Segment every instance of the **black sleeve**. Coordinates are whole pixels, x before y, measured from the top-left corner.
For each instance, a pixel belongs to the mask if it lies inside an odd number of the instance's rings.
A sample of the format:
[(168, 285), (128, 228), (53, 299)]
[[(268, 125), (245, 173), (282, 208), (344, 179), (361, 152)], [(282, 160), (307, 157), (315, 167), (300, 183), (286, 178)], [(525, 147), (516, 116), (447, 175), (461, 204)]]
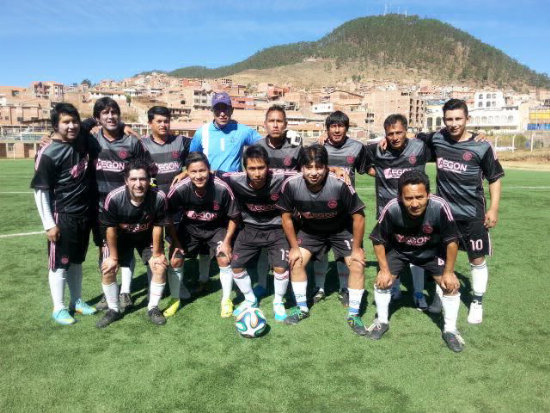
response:
[(362, 146), (358, 156), (355, 161), (355, 168), (358, 174), (364, 174), (368, 172), (369, 166), (370, 166), (367, 161), (367, 153), (366, 148), (363, 144)]
[(282, 190), (280, 191), (280, 195), (278, 200), (276, 204), (275, 203), (276, 207), (280, 209), (285, 212), (291, 212), (294, 210), (293, 199), (289, 183), (285, 184), (287, 185), (283, 184)]
[(117, 227), (119, 223), (117, 208), (115, 203), (113, 199), (111, 199), (110, 202), (105, 204), (101, 211), (99, 216), (99, 220), (101, 224), (107, 227)]
[(89, 134), (90, 134), (90, 132), (97, 124), (96, 120), (93, 118), (87, 118), (81, 122), (81, 128), (84, 133)]
[(448, 244), (454, 241), (458, 241), (458, 229), (455, 221), (451, 214), (450, 207), (442, 207), (440, 211), (441, 233), (441, 238), (444, 244)]
[(167, 204), (166, 197), (162, 191), (158, 191), (156, 195), (155, 212), (153, 222), (153, 226), (164, 226), (168, 224)]
[(180, 192), (180, 188), (176, 187), (171, 190), (166, 200), (167, 202), (167, 212), (168, 216), (173, 217), (174, 215), (179, 213), (183, 204), (182, 200), (182, 196)]
[(496, 181), (501, 178), (504, 174), (503, 168), (498, 160), (495, 152), (492, 146), (489, 143), (489, 148), (485, 153), (481, 161), (481, 167), (484, 175), (488, 182), (492, 183)]
[(364, 210), (365, 206), (361, 199), (359, 197), (356, 191), (349, 185), (342, 183), (340, 193), (340, 198), (342, 201), (346, 212), (351, 215), (358, 212)]
[(391, 223), (389, 219), (389, 215), (386, 215), (385, 219), (383, 219), (381, 223), (380, 220), (373, 229), (369, 237), (372, 241), (374, 245), (379, 245), (381, 244), (387, 246), (389, 243), (389, 235), (391, 232)]
[(52, 159), (48, 156), (43, 154), (35, 159), (35, 173), (31, 183), (30, 187), (34, 189), (47, 190), (53, 189), (55, 185), (57, 176), (55, 165)]
[(234, 196), (234, 195), (230, 189), (229, 188), (226, 192), (225, 190), (226, 206), (227, 215), (230, 219), (234, 219), (237, 218), (240, 214), (240, 212), (237, 201)]

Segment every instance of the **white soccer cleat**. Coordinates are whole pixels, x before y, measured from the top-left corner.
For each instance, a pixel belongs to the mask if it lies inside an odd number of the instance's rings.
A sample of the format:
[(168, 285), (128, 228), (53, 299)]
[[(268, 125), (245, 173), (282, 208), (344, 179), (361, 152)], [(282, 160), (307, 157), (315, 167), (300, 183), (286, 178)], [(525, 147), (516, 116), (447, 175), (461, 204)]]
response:
[(470, 306), (467, 320), (469, 324), (478, 324), (482, 323), (483, 315), (483, 309), (482, 304), (477, 301), (472, 301), (472, 302)]

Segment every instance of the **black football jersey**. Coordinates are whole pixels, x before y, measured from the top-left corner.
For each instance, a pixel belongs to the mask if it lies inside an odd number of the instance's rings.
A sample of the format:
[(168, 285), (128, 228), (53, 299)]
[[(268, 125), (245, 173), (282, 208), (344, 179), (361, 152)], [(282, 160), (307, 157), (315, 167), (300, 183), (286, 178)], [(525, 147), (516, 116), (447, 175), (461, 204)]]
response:
[(366, 163), (366, 152), (363, 144), (356, 140), (346, 137), (345, 141), (342, 145), (338, 146), (333, 145), (329, 140), (324, 143), (328, 153), (328, 167), (339, 167), (345, 169), (350, 177), (352, 186), (355, 186), (355, 173), (363, 174), (367, 172)]
[(298, 163), (299, 153), (302, 145), (292, 146), (289, 141), (285, 138), (281, 147), (280, 148), (276, 148), (269, 144), (268, 137), (259, 140), (256, 144), (257, 144), (263, 147), (267, 150), (269, 158), (269, 165), (270, 169), (277, 172), (281, 171), (298, 170)]

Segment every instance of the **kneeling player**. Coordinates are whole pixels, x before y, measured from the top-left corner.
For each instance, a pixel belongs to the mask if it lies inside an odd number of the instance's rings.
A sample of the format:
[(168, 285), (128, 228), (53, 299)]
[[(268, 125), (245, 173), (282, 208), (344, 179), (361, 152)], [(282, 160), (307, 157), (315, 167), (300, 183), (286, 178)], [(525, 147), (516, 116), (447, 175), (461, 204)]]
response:
[(274, 172), (269, 170), (269, 161), (268, 154), (265, 148), (259, 145), (252, 145), (244, 152), (243, 161), (246, 173), (228, 173), (223, 175), (223, 179), (228, 182), (239, 201), (244, 227), (238, 234), (235, 242), (231, 264), (234, 280), (241, 291), (245, 296), (245, 301), (234, 311), (233, 315), (238, 316), (244, 309), (258, 306), (256, 298), (252, 290), (250, 278), (246, 270), (246, 265), (260, 254), (261, 250), (265, 248), (274, 271), (274, 292), (273, 309), (276, 321), (283, 321), (287, 318), (283, 300), (289, 281), (288, 263), (287, 259), (289, 248), (288, 242), (281, 227), (281, 213), (275, 206), (283, 183), (290, 174), (294, 176), (295, 172)]
[[(222, 287), (221, 318), (231, 317), (233, 310), (233, 304), (230, 298), (233, 280), (233, 274), (230, 266), (231, 256), (231, 241), (237, 227), (236, 220), (239, 214), (236, 200), (229, 186), (222, 180), (210, 174), (210, 165), (205, 155), (199, 152), (191, 152), (186, 160), (186, 165), (188, 177), (177, 183), (171, 190), (168, 196), (169, 216), (175, 216), (181, 214), (181, 220), (176, 231), (172, 223), (167, 227), (173, 242), (174, 251), (171, 255), (171, 266), (180, 268), (183, 264), (183, 255), (191, 257), (197, 253), (202, 246), (208, 246), (211, 258), (215, 256), (220, 270), (220, 279)], [(176, 292), (180, 286), (175, 286)], [(178, 279), (173, 281), (178, 284)]]
[[(295, 324), (309, 316), (309, 311), (306, 298), (307, 282), (305, 267), (311, 258), (318, 259), (332, 247), (336, 260), (344, 260), (350, 269), (348, 323), (355, 333), (365, 336), (366, 330), (359, 315), (360, 304), (364, 290), (364, 273), (365, 259), (362, 244), (365, 221), (363, 210), (365, 206), (352, 187), (328, 172), (328, 155), (325, 147), (315, 144), (301, 149), (300, 158), (301, 174), (287, 179), (283, 185), (277, 206), (282, 210), (282, 223), (285, 234), (290, 244), (289, 263), (291, 270), (291, 280), (297, 304), (285, 321), (288, 324)], [(301, 215), (302, 227), (296, 235), (292, 215), (295, 210)]]
[(431, 273), (435, 281), (442, 289), (444, 293), (442, 300), (444, 315), (443, 339), (451, 350), (458, 352), (463, 350), (464, 342), (456, 327), (456, 322), (460, 304), (459, 281), (454, 273), (454, 269), (458, 248), (458, 237), (457, 228), (449, 206), (443, 199), (429, 194), (429, 179), (425, 173), (417, 170), (411, 170), (403, 173), (398, 182), (398, 197), (389, 202), (382, 211), (378, 222), (370, 236), (373, 242), (380, 270), (375, 280), (374, 293), (378, 317), (368, 329), (368, 337), (377, 341), (389, 329), (388, 310), (391, 297), (391, 286), (406, 265), (414, 264)]
[(124, 171), (125, 185), (110, 192), (106, 198), (100, 216), (100, 223), (106, 227), (106, 246), (103, 253), (104, 259), (102, 265), (102, 286), (109, 309), (103, 318), (98, 321), (97, 328), (103, 328), (122, 317), (119, 307), (118, 298), (118, 286), (116, 282), (116, 275), (119, 267), (129, 266), (132, 260), (135, 248), (152, 274), (149, 292), (148, 315), (153, 324), (162, 325), (166, 323), (166, 319), (160, 311), (158, 305), (164, 291), (167, 263), (163, 246), (163, 227), (166, 217), (166, 198), (163, 192), (150, 187), (149, 164), (141, 160), (134, 160), (127, 164)]
[(89, 178), (88, 164), (89, 158), (84, 148), (84, 136), (80, 135), (80, 117), (75, 107), (71, 104), (59, 103), (52, 109), (51, 116), (52, 125), (55, 131), (51, 141), (38, 152), (35, 162), (35, 174), (30, 186), (34, 188), (36, 204), (48, 239), (49, 263), (49, 282), (53, 305), (52, 319), (60, 325), (69, 325), (76, 322), (64, 305), (64, 296), (65, 282), (69, 287), (71, 297), (69, 308), (75, 312), (86, 315), (93, 314), (97, 310), (81, 300), (82, 274), (82, 265), (87, 251), (90, 228), (88, 216)]

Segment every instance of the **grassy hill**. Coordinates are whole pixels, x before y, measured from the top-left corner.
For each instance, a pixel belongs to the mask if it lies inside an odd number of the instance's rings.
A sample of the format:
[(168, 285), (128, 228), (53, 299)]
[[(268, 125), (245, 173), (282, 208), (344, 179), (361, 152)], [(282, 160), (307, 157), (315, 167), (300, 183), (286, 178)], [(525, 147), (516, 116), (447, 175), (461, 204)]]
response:
[(385, 68), (401, 71), (403, 76), (412, 69), (418, 74), (431, 80), (457, 81), (472, 84), (494, 85), (500, 87), (508, 86), (519, 88), (527, 86), (550, 87), (550, 77), (536, 72), (521, 64), (496, 48), (484, 43), (465, 32), (438, 20), (392, 14), (384, 16), (373, 16), (354, 19), (340, 26), (316, 42), (302, 42), (271, 47), (258, 52), (243, 61), (213, 69), (200, 66), (191, 66), (171, 71), (170, 75), (181, 77), (216, 78), (230, 76), (250, 70), (264, 71), (291, 65), (301, 64), (309, 59), (319, 59), (326, 74), (352, 64), (355, 79), (377, 76), (383, 73)]

